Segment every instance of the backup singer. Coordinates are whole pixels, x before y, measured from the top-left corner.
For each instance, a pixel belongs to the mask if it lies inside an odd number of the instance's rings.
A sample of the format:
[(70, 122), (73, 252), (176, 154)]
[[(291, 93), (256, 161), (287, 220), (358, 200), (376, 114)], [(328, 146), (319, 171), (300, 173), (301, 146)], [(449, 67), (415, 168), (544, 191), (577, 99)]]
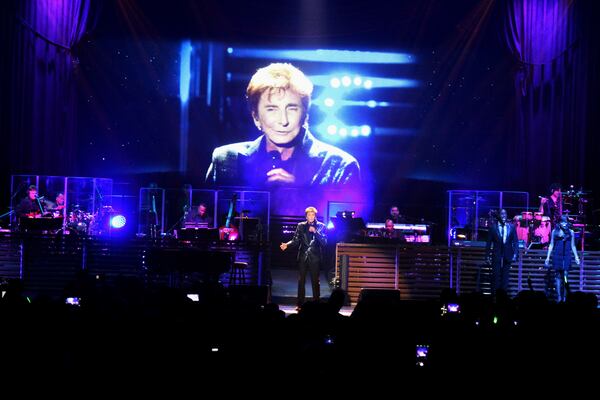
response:
[[(567, 276), (571, 265), (572, 255), (576, 264), (580, 265), (580, 260), (576, 250), (574, 232), (571, 228), (567, 215), (561, 217), (558, 223), (552, 232), (550, 245), (549, 245), (545, 264), (548, 269), (548, 276), (546, 280), (546, 294), (549, 298), (552, 292), (549, 287), (549, 282), (554, 276), (556, 297), (557, 302), (562, 302), (566, 301), (568, 283)], [(552, 264), (550, 264), (550, 258), (552, 255)]]
[(511, 263), (515, 261), (518, 253), (518, 241), (515, 227), (507, 221), (507, 212), (503, 208), (499, 213), (497, 222), (493, 224), (489, 232), (486, 249), (487, 262), (491, 264), (492, 270), (492, 280), (491, 284), (492, 292), (492, 296), (496, 297), (498, 291), (508, 292), (509, 284), (509, 275)]

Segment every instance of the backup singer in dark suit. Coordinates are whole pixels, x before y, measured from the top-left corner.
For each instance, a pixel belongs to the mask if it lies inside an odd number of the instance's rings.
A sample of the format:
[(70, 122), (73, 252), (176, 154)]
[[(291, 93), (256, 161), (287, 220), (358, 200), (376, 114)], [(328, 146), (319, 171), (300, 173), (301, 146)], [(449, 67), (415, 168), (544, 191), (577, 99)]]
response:
[(501, 290), (507, 293), (509, 285), (509, 275), (511, 263), (515, 261), (518, 253), (518, 241), (515, 227), (507, 221), (507, 214), (506, 210), (502, 209), (499, 214), (498, 221), (492, 225), (490, 229), (486, 246), (486, 255), (488, 263), (492, 265), (492, 295), (496, 296), (497, 291)]
[(310, 270), (313, 295), (313, 300), (318, 301), (320, 297), (320, 285), (319, 281), (320, 267), (324, 249), (327, 243), (325, 224), (316, 220), (316, 215), (317, 211), (315, 207), (309, 207), (305, 209), (306, 220), (298, 224), (293, 239), (286, 243), (281, 243), (280, 247), (284, 252), (289, 246), (298, 247), (298, 254), (297, 259), (299, 270), (298, 293), (297, 304), (299, 308), (305, 300), (305, 282), (307, 272)]

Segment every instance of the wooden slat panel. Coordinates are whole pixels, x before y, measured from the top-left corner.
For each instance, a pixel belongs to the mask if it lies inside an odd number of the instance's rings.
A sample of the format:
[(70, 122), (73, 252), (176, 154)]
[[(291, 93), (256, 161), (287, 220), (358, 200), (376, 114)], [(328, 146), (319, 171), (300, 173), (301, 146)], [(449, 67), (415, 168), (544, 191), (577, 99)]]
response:
[[(422, 299), (437, 298), (443, 288), (454, 286), (460, 294), (475, 291), (490, 293), (490, 267), (484, 264), (485, 249), (480, 247), (457, 247), (410, 245), (373, 245), (369, 244), (339, 243), (337, 248), (339, 269), (341, 256), (348, 256), (348, 289), (351, 301), (355, 302), (362, 288), (399, 288), (403, 299)], [(537, 249), (531, 250), (521, 249), (519, 259), (511, 268), (509, 279), (510, 283), (510, 295), (515, 295), (521, 290), (527, 290), (530, 286), (535, 290), (542, 291), (546, 288), (547, 270), (544, 264), (546, 250)], [(568, 275), (571, 290), (582, 290), (600, 295), (600, 252), (586, 252), (580, 255), (582, 266), (573, 265)]]

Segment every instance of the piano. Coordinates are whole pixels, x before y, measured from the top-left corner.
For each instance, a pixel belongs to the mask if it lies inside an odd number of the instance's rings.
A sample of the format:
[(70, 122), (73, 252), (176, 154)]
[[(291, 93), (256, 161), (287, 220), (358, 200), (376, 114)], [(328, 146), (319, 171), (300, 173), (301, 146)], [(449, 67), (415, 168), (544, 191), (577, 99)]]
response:
[(229, 271), (234, 260), (235, 256), (235, 252), (223, 251), (215, 251), (192, 248), (163, 248), (157, 247), (148, 250), (146, 264), (149, 271), (159, 273), (200, 273), (205, 275), (209, 280), (216, 281), (222, 273)]
[[(397, 224), (394, 224), (394, 229), (401, 232), (406, 242), (423, 243), (430, 243), (431, 239), (430, 234), (430, 225), (426, 224), (418, 224), (401, 223)], [(370, 222), (366, 224), (367, 230), (367, 236), (372, 238), (381, 237), (381, 234), (385, 227), (385, 222)]]

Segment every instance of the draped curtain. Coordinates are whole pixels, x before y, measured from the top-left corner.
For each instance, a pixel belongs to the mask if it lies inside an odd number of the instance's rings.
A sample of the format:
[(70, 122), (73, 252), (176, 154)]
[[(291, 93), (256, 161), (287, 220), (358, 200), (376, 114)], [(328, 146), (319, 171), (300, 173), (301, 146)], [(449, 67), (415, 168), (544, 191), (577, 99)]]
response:
[(563, 186), (569, 184), (582, 184), (584, 177), (584, 149), (586, 133), (587, 81), (587, 48), (583, 36), (581, 1), (571, 0), (511, 0), (506, 2), (504, 34), (507, 45), (516, 61), (515, 75), (516, 123), (516, 147), (513, 152), (516, 177), (531, 187), (546, 187), (553, 181), (562, 182)]
[(76, 123), (77, 119), (75, 83), (74, 74), (77, 68), (77, 60), (73, 49), (85, 34), (91, 0), (22, 0), (15, 3), (14, 10), (14, 37), (11, 71), (10, 153), (12, 173), (67, 174), (72, 170), (76, 157), (77, 139)]

